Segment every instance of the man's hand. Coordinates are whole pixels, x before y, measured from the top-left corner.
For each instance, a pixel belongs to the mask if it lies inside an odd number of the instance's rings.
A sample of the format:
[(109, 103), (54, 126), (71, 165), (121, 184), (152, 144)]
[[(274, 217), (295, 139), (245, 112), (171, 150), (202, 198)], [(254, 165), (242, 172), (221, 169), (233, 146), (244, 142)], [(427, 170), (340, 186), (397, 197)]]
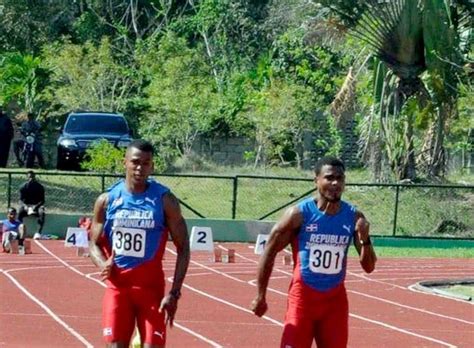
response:
[(258, 296), (252, 301), (251, 305), (251, 309), (254, 313), (256, 315), (259, 317), (262, 317), (266, 312), (268, 308), (265, 297), (262, 297)]
[(370, 224), (369, 223), (365, 218), (366, 217), (359, 217), (356, 223), (355, 229), (358, 234), (359, 241), (367, 242), (369, 237), (369, 228)]
[(113, 249), (112, 252), (109, 258), (106, 260), (101, 268), (100, 276), (102, 281), (104, 281), (110, 278), (114, 264), (115, 251)]
[(161, 313), (166, 310), (165, 317), (166, 315), (165, 324), (166, 326), (169, 322), (170, 327), (173, 327), (174, 317), (177, 310), (177, 301), (178, 301), (175, 297), (170, 294), (168, 294), (162, 299), (159, 311)]

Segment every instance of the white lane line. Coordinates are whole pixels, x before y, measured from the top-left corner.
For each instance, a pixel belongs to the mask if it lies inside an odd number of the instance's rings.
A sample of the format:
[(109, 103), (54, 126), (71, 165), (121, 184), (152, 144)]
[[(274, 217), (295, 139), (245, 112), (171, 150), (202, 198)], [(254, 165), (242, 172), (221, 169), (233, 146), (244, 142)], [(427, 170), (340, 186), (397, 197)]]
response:
[[(420, 291), (414, 288), (414, 284), (407, 287), (394, 284), (387, 281), (383, 281), (370, 278), (363, 275), (356, 274), (351, 272), (347, 272), (357, 277), (368, 281), (382, 284), (390, 286), (393, 288), (398, 288), (405, 291), (410, 291), (418, 293), (424, 295), (433, 295), (433, 294), (426, 292)], [(474, 303), (472, 303), (452, 297), (447, 297), (439, 295), (434, 295), (436, 296), (445, 298), (449, 300), (454, 301), (460, 302), (469, 305), (474, 305)], [(419, 277), (415, 278), (416, 279), (423, 279), (425, 278)], [(433, 278), (431, 277), (426, 277), (429, 278)]]
[(47, 306), (32, 294), (16, 280), (13, 276), (8, 273), (11, 271), (5, 271), (1, 270), (1, 272), (13, 282), (22, 292), (34, 302), (38, 305), (47, 313), (58, 323), (66, 329), (69, 333), (75, 337), (87, 347), (90, 348), (95, 347), (81, 335), (65, 322), (58, 316)]
[(458, 318), (445, 315), (438, 313), (433, 312), (420, 308), (414, 307), (389, 300), (379, 297), (363, 293), (353, 290), (347, 290), (347, 292), (350, 292), (358, 295), (361, 296), (369, 298), (386, 303), (411, 310), (417, 311), (434, 316), (440, 317), (472, 325), (474, 325), (474, 322), (469, 321)]
[[(273, 292), (281, 295), (286, 297), (287, 295), (287, 293), (274, 289), (270, 287), (267, 287), (267, 291)], [(257, 286), (256, 284), (257, 280), (255, 279), (253, 280), (248, 281), (248, 284), (255, 287)], [(271, 277), (271, 279), (274, 279), (281, 278), (283, 277)], [(286, 280), (286, 277), (285, 278)]]
[[(91, 280), (97, 283), (103, 287), (107, 286), (102, 281), (93, 277), (99, 273), (97, 272), (92, 273), (88, 274), (85, 274), (71, 266), (45, 247), (39, 242), (36, 239), (35, 241), (43, 250), (63, 264), (65, 266), (74, 272)], [(196, 337), (203, 340), (208, 343), (213, 342), (212, 340), (209, 339), (192, 330), (188, 329), (176, 322), (174, 322), (178, 328), (186, 332), (191, 334)], [(214, 347), (221, 347), (214, 342), (217, 345)]]
[(453, 348), (457, 348), (457, 346), (451, 344), (440, 340), (434, 339), (434, 338), (422, 335), (403, 329), (378, 321), (370, 319), (360, 316), (353, 314), (348, 314), (352, 317), (378, 325), (397, 331), (405, 334), (414, 336), (423, 339), (443, 345), (447, 347)]
[[(239, 282), (245, 283), (246, 282), (240, 279), (229, 275), (223, 272), (217, 270), (211, 267), (209, 267), (198, 262), (194, 261), (191, 260), (190, 263), (201, 267), (214, 273), (216, 273), (233, 280)], [(175, 255), (177, 255), (175, 251), (167, 247), (166, 246), (166, 250), (171, 253)]]
[[(379, 281), (386, 281), (384, 282), (391, 281), (396, 281), (401, 280), (399, 281), (406, 280), (425, 280), (429, 279), (436, 280), (443, 280), (447, 278), (443, 278), (436, 275), (429, 276), (429, 275), (405, 277), (407, 276), (388, 276), (387, 274), (387, 278), (378, 278)], [(453, 276), (457, 276), (455, 275), (453, 274)]]
[[(222, 303), (231, 307), (247, 313), (254, 315), (254, 313), (250, 310), (225, 300), (219, 297), (215, 296), (212, 295), (204, 291), (197, 289), (186, 284), (183, 284), (184, 287), (192, 291), (214, 300), (218, 302)], [(283, 323), (280, 322), (270, 317), (266, 316), (262, 316), (262, 318), (271, 322), (279, 326), (283, 327)], [(173, 281), (173, 277), (169, 277), (167, 280), (171, 283)]]
[(412, 292), (419, 293), (425, 295), (429, 295), (439, 297), (443, 297), (443, 298), (459, 302), (466, 304), (474, 305), (474, 303), (470, 302), (468, 302), (465, 300), (460, 299), (453, 297), (443, 295), (439, 293), (434, 293), (423, 291), (417, 288), (415, 284), (408, 286), (408, 289), (412, 291)]
[(399, 286), (399, 285), (387, 282), (374, 279), (368, 277), (362, 274), (358, 274), (353, 272), (347, 271), (347, 274), (349, 274), (358, 278), (360, 278), (366, 280), (370, 282), (380, 283), (381, 284), (388, 285), (392, 287), (398, 288), (403, 290), (407, 290), (407, 288), (403, 286)]
[[(252, 311), (248, 309), (227, 301), (221, 298), (212, 295), (206, 292), (197, 289), (186, 284), (183, 284), (183, 286), (206, 297), (210, 298), (214, 300), (225, 304), (229, 306), (253, 315), (255, 314)], [(262, 318), (271, 322), (279, 326), (283, 326), (284, 324), (270, 317), (266, 316), (262, 316)], [(216, 271), (211, 268), (205, 266), (205, 268), (210, 270), (218, 274), (225, 276), (223, 272)], [(171, 254), (177, 255), (175, 251), (171, 249), (166, 248), (168, 252), (173, 253)], [(246, 284), (248, 283), (244, 281), (237, 278), (233, 279)], [(167, 281), (171, 282), (173, 281), (173, 277), (169, 277)], [(230, 277), (233, 278), (235, 277)]]
[(48, 249), (41, 244), (38, 240), (34, 240), (35, 243), (48, 254), (54, 258), (66, 267), (72, 271), (82, 276), (84, 276), (84, 273), (75, 268), (71, 266), (53, 253)]
[(224, 347), (215, 342), (201, 335), (196, 332), (189, 329), (181, 325), (175, 321), (173, 325), (188, 333), (204, 341), (209, 344), (213, 347), (217, 348), (221, 348)]
[[(387, 327), (397, 331), (435, 342), (445, 345), (449, 347), (456, 347), (455, 345), (426, 336), (422, 335), (400, 328), (381, 322), (377, 321), (364, 317), (355, 314), (349, 313), (350, 316), (373, 323), (379, 325)], [(270, 290), (268, 287), (268, 290), (282, 295), (287, 297), (287, 294), (279, 291), (275, 289)], [(235, 255), (258, 264), (258, 262), (242, 256), (237, 253)], [(373, 280), (369, 278), (362, 275), (354, 274), (356, 276), (368, 280)], [(251, 281), (247, 284), (252, 285), (256, 284)], [(400, 306), (404, 306), (404, 305), (393, 302), (395, 304)], [(289, 272), (279, 271), (285, 274)], [(437, 313), (428, 312), (435, 315)], [(403, 290), (406, 290), (406, 288), (402, 287)], [(375, 297), (374, 298), (381, 300), (383, 300)], [(458, 319), (458, 320), (462, 321), (462, 319)], [(392, 283), (388, 285), (393, 285)], [(456, 319), (458, 318), (451, 318)], [(422, 311), (424, 310), (419, 310)]]
[[(252, 259), (246, 257), (239, 253), (235, 253), (235, 255), (243, 259), (253, 263), (256, 264), (258, 264), (258, 262)], [(280, 269), (277, 267), (275, 267), (274, 270), (287, 275), (290, 276), (294, 275), (290, 272), (285, 271)], [(219, 244), (219, 248), (223, 249), (224, 250), (228, 250), (228, 249), (220, 245)]]

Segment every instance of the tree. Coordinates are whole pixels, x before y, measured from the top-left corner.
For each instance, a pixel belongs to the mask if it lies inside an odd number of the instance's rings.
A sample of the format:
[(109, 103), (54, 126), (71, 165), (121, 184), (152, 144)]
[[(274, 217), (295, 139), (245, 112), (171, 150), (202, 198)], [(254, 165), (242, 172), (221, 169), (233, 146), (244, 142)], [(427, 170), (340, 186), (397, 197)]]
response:
[(255, 128), (254, 132), (257, 146), (254, 166), (261, 164), (266, 165), (277, 159), (278, 163), (286, 163), (283, 152), (286, 147), (295, 155), (297, 167), (301, 169), (304, 158), (303, 149), (304, 132), (311, 130), (314, 119), (315, 106), (312, 89), (282, 80), (274, 79), (260, 90), (255, 90), (249, 101), (245, 114), (251, 121)]
[(134, 84), (135, 73), (127, 67), (117, 63), (113, 55), (110, 40), (104, 37), (98, 46), (89, 41), (85, 45), (73, 44), (67, 41), (50, 45), (44, 48), (44, 62), (51, 72), (51, 83), (47, 91), (47, 97), (56, 113), (63, 114), (72, 110), (121, 111), (125, 108), (127, 102), (136, 88)]
[[(353, 1), (341, 0), (337, 1), (320, 1), (338, 15), (347, 28), (352, 28), (352, 34), (370, 46), (377, 59), (374, 66), (376, 74), (374, 85), (375, 104), (373, 110), (375, 117), (370, 116), (371, 122), (366, 123), (370, 131), (366, 133), (366, 141), (378, 147), (383, 146), (387, 157), (399, 179), (415, 179), (415, 156), (413, 142), (415, 117), (398, 118), (407, 102), (414, 97), (420, 107), (433, 111), (433, 118), (426, 133), (423, 149), (423, 156), (419, 157), (419, 164), (424, 163), (426, 168), (425, 174), (432, 177), (442, 175), (445, 163), (445, 153), (444, 144), (447, 120), (453, 117), (458, 93), (457, 84), (464, 72), (462, 68), (465, 50), (465, 42), (472, 34), (472, 6), (466, 1), (432, 0)], [(407, 143), (402, 153), (392, 146), (399, 146), (400, 141), (392, 141), (401, 136)], [(402, 122), (404, 126), (389, 126)]]
[(12, 101), (17, 103), (23, 110), (28, 112), (39, 111), (42, 99), (41, 90), (44, 84), (47, 75), (42, 67), (41, 58), (26, 54), (17, 53), (10, 53), (0, 56), (0, 98), (5, 104)]
[(185, 156), (190, 155), (194, 143), (198, 135), (210, 130), (214, 120), (220, 116), (220, 97), (216, 89), (215, 83), (210, 74), (211, 69), (204, 59), (199, 48), (189, 48), (183, 38), (179, 38), (171, 33), (160, 40), (157, 49), (150, 49), (142, 59), (142, 64), (151, 78), (151, 82), (145, 91), (148, 97), (149, 110), (141, 121), (140, 134), (154, 143), (160, 148), (159, 153), (166, 160), (171, 161), (176, 155)]
[(0, 0), (0, 47), (6, 51), (13, 52), (17, 51), (30, 54), (39, 55), (42, 45), (43, 45), (71, 32), (71, 24), (76, 14), (77, 9), (75, 1), (42, 1), (20, 0)]

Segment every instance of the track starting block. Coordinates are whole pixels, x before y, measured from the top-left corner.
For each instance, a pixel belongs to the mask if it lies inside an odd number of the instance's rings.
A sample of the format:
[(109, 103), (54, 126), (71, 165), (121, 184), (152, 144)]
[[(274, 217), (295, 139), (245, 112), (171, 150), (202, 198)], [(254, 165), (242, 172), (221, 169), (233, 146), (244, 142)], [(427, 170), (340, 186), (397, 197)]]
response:
[(283, 261), (283, 265), (292, 265), (292, 255), (288, 254), (284, 254), (282, 260)]
[(83, 247), (77, 247), (76, 250), (76, 255), (79, 257), (87, 257), (89, 256), (88, 249)]
[(11, 241), (10, 242), (10, 253), (13, 254), (19, 254), (19, 247), (18, 240), (13, 240)]
[(222, 262), (222, 249), (217, 248), (215, 249), (214, 250), (214, 262)]
[(222, 256), (222, 262), (229, 263), (235, 263), (235, 249), (227, 249), (226, 253), (223, 255)]
[(24, 250), (24, 254), (32, 254), (31, 241), (29, 240), (24, 240), (23, 245)]

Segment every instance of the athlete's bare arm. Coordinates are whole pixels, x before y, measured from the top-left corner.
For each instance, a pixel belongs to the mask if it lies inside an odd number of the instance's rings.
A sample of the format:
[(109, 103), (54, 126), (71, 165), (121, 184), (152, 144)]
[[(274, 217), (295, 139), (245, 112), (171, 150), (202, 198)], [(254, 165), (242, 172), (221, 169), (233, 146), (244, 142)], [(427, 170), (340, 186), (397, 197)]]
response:
[(256, 296), (251, 305), (251, 309), (257, 316), (261, 317), (267, 311), (268, 307), (266, 300), (266, 292), (270, 276), (272, 272), (275, 258), (278, 252), (284, 249), (291, 241), (297, 233), (303, 221), (301, 211), (295, 206), (288, 209), (280, 220), (273, 227), (258, 266), (257, 275), (257, 287), (258, 291)]
[(170, 293), (163, 298), (160, 308), (161, 312), (164, 308), (167, 313), (167, 319), (172, 327), (177, 307), (177, 302), (178, 298), (175, 294), (179, 294), (186, 274), (190, 259), (190, 254), (189, 241), (186, 223), (182, 215), (178, 199), (170, 192), (163, 197), (163, 202), (167, 227), (169, 228), (171, 236), (177, 252), (177, 256), (172, 287)]
[(355, 229), (356, 231), (354, 241), (354, 245), (356, 249), (359, 254), (359, 260), (362, 267), (366, 273), (371, 273), (375, 269), (375, 265), (377, 258), (372, 244), (370, 239), (369, 230), (370, 225), (363, 214), (357, 210), (356, 215), (356, 224)]
[(97, 243), (99, 239), (102, 235), (105, 221), (105, 214), (106, 208), (108, 201), (108, 196), (106, 193), (102, 193), (97, 199), (94, 206), (94, 211), (93, 220), (91, 228), (91, 233), (89, 245), (89, 251), (91, 259), (95, 265), (99, 267), (101, 271), (100, 275), (102, 280), (105, 280), (110, 277), (113, 265), (114, 251), (110, 258), (106, 259), (103, 254)]

